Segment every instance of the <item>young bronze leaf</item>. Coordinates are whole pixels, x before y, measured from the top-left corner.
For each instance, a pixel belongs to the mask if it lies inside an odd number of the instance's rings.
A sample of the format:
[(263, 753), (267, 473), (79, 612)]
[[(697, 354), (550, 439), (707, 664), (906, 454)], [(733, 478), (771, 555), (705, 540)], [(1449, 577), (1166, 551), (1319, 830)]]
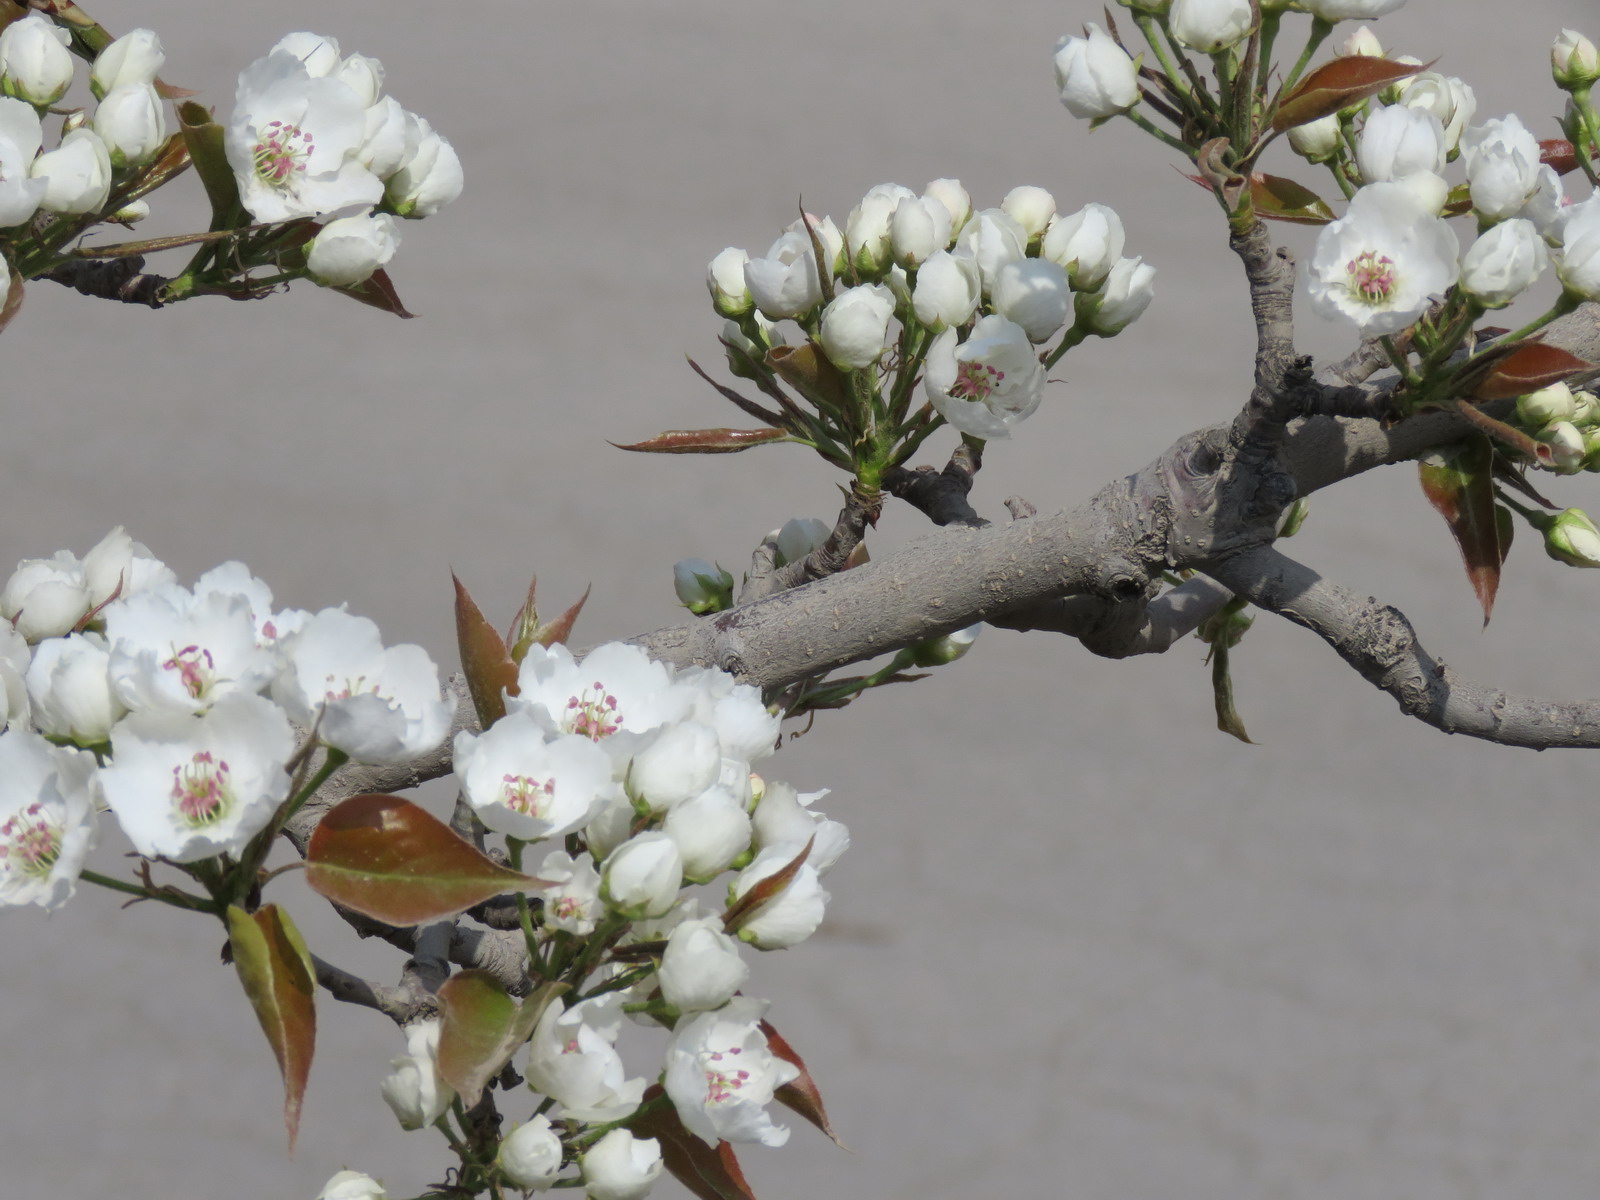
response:
[(758, 881), (741, 897), (730, 905), (723, 916), (725, 931), (734, 934), (755, 911), (782, 892), (788, 886), (808, 857), (815, 840), (814, 836), (797, 855), (779, 871)]
[(227, 913), (231, 956), (244, 989), (277, 1060), (284, 1084), (284, 1118), (292, 1155), (297, 1134), (303, 1098), (314, 1051), (316, 1024), (314, 1003), (315, 975), (309, 952), (288, 915), (269, 903), (253, 914), (231, 905)]
[(1520, 396), (1565, 380), (1574, 375), (1591, 368), (1593, 364), (1561, 348), (1538, 341), (1528, 341), (1499, 360), (1471, 392), (1473, 398), (1484, 402)]
[(767, 1039), (769, 1048), (773, 1055), (794, 1065), (801, 1072), (794, 1080), (779, 1087), (774, 1098), (813, 1124), (837, 1145), (844, 1146), (831, 1127), (819, 1090), (804, 1061), (770, 1023), (762, 1020), (759, 1027)]
[(672, 1104), (651, 1108), (651, 1101), (664, 1094), (661, 1085), (653, 1085), (645, 1091), (641, 1111), (626, 1124), (637, 1137), (656, 1139), (659, 1143), (664, 1167), (687, 1189), (701, 1200), (757, 1200), (743, 1174), (731, 1145), (724, 1141), (713, 1148), (685, 1128)]
[(483, 615), (460, 580), (452, 573), (455, 595), (455, 618), (461, 664), (481, 727), (487, 728), (505, 714), (504, 693), (506, 689), (516, 694), (518, 670), (498, 632)]
[(1280, 132), (1309, 123), (1359, 103), (1398, 81), (1425, 70), (1430, 64), (1409, 65), (1369, 56), (1351, 56), (1335, 59), (1312, 71), (1304, 77), (1291, 93), (1280, 100), (1272, 123), (1273, 131)]
[(1541, 165), (1551, 166), (1557, 174), (1563, 176), (1578, 169), (1578, 158), (1576, 149), (1572, 143), (1565, 139), (1546, 139), (1539, 142)]
[(813, 343), (808, 342), (800, 346), (782, 345), (773, 347), (766, 355), (766, 365), (822, 412), (832, 413), (844, 418), (852, 411), (849, 399), (849, 388), (842, 374)]
[(584, 594), (557, 619), (539, 626), (534, 635), (534, 641), (547, 648), (555, 644), (565, 644), (570, 637), (576, 621), (591, 593), (592, 585), (586, 587)]
[(468, 1110), (478, 1103), (484, 1089), (527, 1040), (550, 1001), (569, 985), (548, 983), (519, 1004), (486, 971), (464, 970), (451, 977), (437, 992), (444, 1010), (437, 1059), (440, 1074), (459, 1094)]
[(1331, 222), (1337, 218), (1330, 206), (1314, 192), (1293, 180), (1268, 174), (1256, 174), (1251, 177), (1251, 193), (1253, 206), (1259, 215), (1267, 219), (1300, 224), (1321, 225)]
[(546, 887), (549, 883), (497, 865), (423, 809), (401, 798), (376, 793), (351, 797), (325, 814), (308, 844), (306, 878), (312, 889), (334, 902), (391, 925), (408, 926), (449, 917), (502, 893)]
[(637, 452), (685, 454), (717, 454), (738, 452), (755, 446), (790, 440), (790, 434), (780, 429), (737, 430), (723, 427), (698, 430), (670, 430), (645, 441), (631, 444), (612, 443), (616, 448)]
[(409, 320), (415, 315), (408, 311), (400, 299), (396, 288), (385, 270), (380, 267), (365, 281), (359, 284), (334, 286), (331, 290), (339, 292), (367, 305)]
[(1444, 518), (1459, 547), (1466, 572), (1483, 610), (1485, 625), (1489, 621), (1497, 593), (1504, 556), (1494, 494), (1492, 466), (1493, 448), (1487, 437), (1479, 436), (1445, 450), (1433, 451), (1419, 459), (1419, 479), (1429, 501)]

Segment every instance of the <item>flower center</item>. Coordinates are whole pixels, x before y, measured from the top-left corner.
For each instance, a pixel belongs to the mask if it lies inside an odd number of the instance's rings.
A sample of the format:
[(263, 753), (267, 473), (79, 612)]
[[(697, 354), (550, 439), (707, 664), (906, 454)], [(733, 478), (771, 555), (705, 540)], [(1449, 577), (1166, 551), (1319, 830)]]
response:
[(305, 172), (304, 160), (314, 151), (313, 135), (297, 126), (275, 121), (262, 130), (253, 150), (253, 165), (257, 178), (270, 187), (282, 189), (288, 186), (296, 173)]
[(720, 1065), (725, 1058), (742, 1054), (742, 1047), (732, 1047), (724, 1051), (701, 1052), (701, 1065), (705, 1075), (707, 1087), (706, 1104), (720, 1103), (737, 1097), (739, 1090), (750, 1079), (750, 1071), (734, 1069), (734, 1064)]
[(161, 665), (164, 670), (177, 672), (180, 683), (192, 699), (201, 699), (215, 682), (215, 665), (209, 651), (197, 645), (191, 645), (177, 651)]
[(542, 782), (524, 775), (506, 774), (503, 778), (500, 801), (513, 811), (543, 819), (554, 796), (555, 784), (553, 779)]
[(585, 906), (580, 898), (569, 895), (563, 895), (558, 898), (553, 906), (555, 916), (560, 919), (582, 918), (585, 914)]
[(233, 797), (229, 788), (230, 769), (226, 761), (216, 761), (208, 750), (194, 754), (189, 762), (174, 767), (171, 796), (181, 820), (194, 829), (213, 824), (225, 816), (232, 806)]
[(351, 680), (347, 679), (341, 687), (332, 674), (325, 678), (325, 699), (330, 701), (347, 700), (358, 694), (378, 694), (380, 686), (375, 682), (368, 686), (364, 676)]
[(35, 802), (0, 825), (0, 868), (17, 871), (26, 876), (37, 878), (46, 878), (61, 854), (62, 826), (49, 817), (42, 802)]
[(1379, 307), (1387, 303), (1395, 290), (1397, 281), (1393, 260), (1372, 250), (1367, 250), (1349, 262), (1346, 269), (1349, 289), (1352, 296), (1359, 301), (1373, 307)]
[(999, 386), (1005, 376), (1004, 372), (991, 365), (970, 361), (959, 362), (956, 380), (949, 393), (953, 397), (980, 402), (986, 400)]
[(568, 700), (564, 728), (566, 732), (573, 733), (598, 741), (618, 731), (625, 720), (618, 709), (618, 699), (606, 691), (601, 682), (596, 681), (591, 689)]

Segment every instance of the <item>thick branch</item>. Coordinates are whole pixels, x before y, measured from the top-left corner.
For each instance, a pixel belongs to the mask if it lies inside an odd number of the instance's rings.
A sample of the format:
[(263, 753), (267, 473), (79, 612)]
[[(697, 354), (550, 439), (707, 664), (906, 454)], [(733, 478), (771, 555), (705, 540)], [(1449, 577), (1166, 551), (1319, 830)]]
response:
[(990, 620), (994, 626), (1020, 631), (1044, 631), (1061, 633), (1081, 640), (1086, 649), (1102, 657), (1121, 658), (1164, 652), (1219, 611), (1233, 596), (1227, 588), (1204, 576), (1196, 576), (1146, 604), (1114, 605), (1095, 597), (1072, 597), (1005, 613)]
[(1435, 659), (1422, 647), (1409, 620), (1397, 608), (1355, 595), (1271, 547), (1263, 547), (1213, 567), (1216, 578), (1250, 601), (1318, 634), (1367, 680), (1395, 698), (1403, 712), (1439, 729), (1507, 745), (1535, 748), (1591, 748), (1600, 746), (1600, 699), (1573, 703), (1518, 696), (1461, 681), (1444, 663)]
[(988, 523), (969, 505), (968, 498), (974, 479), (982, 464), (981, 447), (963, 439), (942, 471), (926, 465), (911, 469), (896, 467), (886, 472), (883, 483), (885, 490), (915, 507), (939, 526), (964, 525), (977, 527)]
[(144, 260), (140, 255), (108, 260), (70, 260), (37, 277), (73, 288), (83, 295), (157, 308), (164, 307), (159, 292), (170, 281), (168, 277), (143, 273)]
[(401, 1025), (409, 1014), (410, 1006), (397, 990), (373, 983), (313, 955), (313, 964), (318, 984), (340, 1001), (376, 1009)]
[(1244, 263), (1257, 333), (1253, 389), (1248, 402), (1234, 422), (1230, 440), (1237, 449), (1256, 439), (1274, 445), (1290, 419), (1299, 414), (1300, 386), (1296, 386), (1295, 375), (1309, 373), (1299, 363), (1294, 344), (1293, 299), (1295, 281), (1294, 262), (1286, 248), (1274, 246), (1265, 222), (1256, 218), (1248, 229), (1230, 234), (1230, 247)]

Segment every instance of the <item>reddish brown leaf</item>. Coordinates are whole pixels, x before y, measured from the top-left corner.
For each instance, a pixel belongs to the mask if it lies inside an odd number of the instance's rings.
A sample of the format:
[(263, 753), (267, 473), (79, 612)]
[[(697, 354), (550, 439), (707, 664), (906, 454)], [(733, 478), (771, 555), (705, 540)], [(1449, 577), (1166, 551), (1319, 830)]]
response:
[(284, 1118), (292, 1155), (303, 1101), (314, 1050), (316, 1025), (314, 1001), (315, 973), (309, 952), (288, 915), (269, 903), (253, 914), (231, 905), (227, 913), (231, 956), (244, 989), (277, 1060), (284, 1083)]
[(565, 644), (570, 637), (575, 623), (591, 593), (592, 585), (586, 587), (584, 594), (556, 620), (539, 626), (534, 635), (534, 641), (547, 648), (555, 644)]
[(460, 580), (452, 573), (455, 595), (455, 618), (461, 664), (481, 727), (486, 729), (505, 714), (504, 691), (508, 689), (515, 695), (517, 690), (517, 665), (511, 660), (504, 640), (483, 615)]
[(790, 434), (780, 429), (739, 430), (723, 427), (697, 430), (670, 430), (645, 441), (629, 444), (610, 443), (617, 448), (636, 452), (690, 454), (714, 454), (738, 452), (756, 446), (790, 440)]
[(1446, 449), (1431, 452), (1419, 460), (1419, 477), (1425, 496), (1445, 520), (1457, 542), (1469, 580), (1483, 609), (1485, 625), (1490, 621), (1504, 559), (1492, 475), (1493, 446), (1487, 437), (1478, 436)]
[(178, 100), (185, 99), (199, 94), (198, 90), (185, 88), (167, 83), (158, 77), (154, 82), (155, 89), (161, 98), (169, 100)]
[(1264, 218), (1297, 224), (1320, 225), (1329, 223), (1336, 219), (1334, 211), (1315, 192), (1292, 180), (1267, 174), (1256, 174), (1251, 177), (1252, 204), (1258, 214)]
[[(743, 1174), (731, 1144), (720, 1141), (714, 1149), (685, 1128), (674, 1107), (669, 1104), (642, 1110), (626, 1124), (637, 1137), (656, 1139), (660, 1146), (663, 1164), (672, 1175), (700, 1200), (757, 1200)], [(644, 1092), (643, 1105), (647, 1107), (664, 1092), (660, 1085), (653, 1085)]]
[(457, 1091), (468, 1110), (476, 1105), (486, 1087), (530, 1036), (551, 1000), (569, 987), (565, 984), (546, 984), (519, 1004), (488, 973), (480, 970), (464, 970), (446, 980), (437, 993), (444, 1010), (437, 1059), (440, 1075)]
[(1427, 69), (1431, 64), (1409, 65), (1369, 56), (1349, 56), (1335, 59), (1308, 73), (1291, 92), (1279, 101), (1271, 126), (1278, 132), (1309, 123), (1360, 103), (1394, 83)]
[(1572, 143), (1564, 139), (1548, 139), (1539, 141), (1541, 165), (1550, 165), (1559, 175), (1566, 175), (1578, 169), (1579, 163), (1576, 149)]
[(546, 887), (549, 883), (497, 865), (423, 809), (400, 798), (381, 794), (364, 794), (343, 801), (324, 816), (308, 844), (306, 878), (311, 888), (332, 901), (390, 925), (407, 926), (449, 917), (505, 892)]
[(725, 930), (734, 934), (753, 913), (788, 887), (809, 855), (814, 843), (814, 836), (797, 855), (779, 871), (758, 881), (742, 896), (731, 904), (723, 915)]
[(1500, 359), (1469, 394), (1480, 402), (1517, 397), (1565, 380), (1573, 375), (1591, 368), (1593, 364), (1558, 347), (1537, 341), (1528, 341)]
[(409, 320), (415, 315), (406, 309), (400, 299), (391, 279), (385, 270), (379, 268), (363, 283), (347, 286), (338, 286), (331, 289), (367, 305)]
[(775, 1098), (817, 1127), (837, 1145), (844, 1146), (831, 1127), (819, 1090), (804, 1061), (770, 1023), (764, 1020), (760, 1024), (760, 1028), (767, 1038), (769, 1050), (777, 1057), (792, 1064), (800, 1070), (799, 1077), (775, 1090)]
[(1554, 460), (1553, 452), (1549, 444), (1535, 440), (1524, 432), (1504, 422), (1491, 417), (1471, 402), (1466, 400), (1456, 400), (1454, 409), (1465, 419), (1493, 439), (1513, 448), (1525, 457), (1545, 465), (1551, 464)]

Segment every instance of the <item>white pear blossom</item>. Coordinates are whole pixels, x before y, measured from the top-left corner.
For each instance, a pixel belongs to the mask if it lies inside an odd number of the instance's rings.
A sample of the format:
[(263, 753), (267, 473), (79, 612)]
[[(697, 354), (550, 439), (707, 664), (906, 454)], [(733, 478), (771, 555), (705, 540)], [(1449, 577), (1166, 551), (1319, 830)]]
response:
[(50, 559), (21, 560), (0, 594), (0, 614), (30, 643), (67, 633), (86, 617), (91, 608), (90, 591), (80, 560), (64, 549)]
[(461, 730), (454, 741), (454, 769), (459, 785), (478, 818), (488, 829), (529, 842), (563, 835), (584, 826), (616, 792), (610, 757), (589, 739), (574, 735), (559, 735), (547, 740), (542, 726), (526, 710), (508, 713), (480, 735)]
[(1041, 236), (1057, 214), (1055, 197), (1045, 188), (1029, 185), (1020, 185), (1010, 190), (1002, 200), (1000, 208), (1021, 226), (1030, 241)]
[(159, 38), (151, 29), (135, 29), (111, 42), (96, 56), (90, 71), (91, 88), (96, 98), (102, 98), (118, 87), (133, 85), (152, 85), (165, 60), (164, 49)]
[(891, 264), (891, 223), (897, 207), (904, 199), (917, 199), (916, 194), (906, 187), (892, 183), (872, 186), (849, 216), (844, 229), (846, 255), (862, 275), (872, 277), (880, 275)]
[(1379, 18), (1401, 8), (1407, 0), (1301, 0), (1303, 7), (1314, 15), (1328, 22), (1335, 22), (1351, 19), (1367, 20)]
[[(817, 869), (808, 861), (802, 863), (787, 885), (774, 896), (757, 907), (740, 925), (738, 937), (762, 950), (785, 949), (808, 938), (822, 922), (829, 895), (821, 886)], [(737, 900), (750, 891), (756, 884), (786, 868), (804, 848), (786, 844), (766, 847), (740, 872), (730, 890), (730, 899)]]
[(1024, 330), (1003, 316), (991, 315), (978, 320), (966, 342), (958, 342), (955, 329), (947, 329), (934, 340), (926, 358), (924, 387), (928, 400), (951, 425), (962, 432), (989, 439), (1010, 437), (1012, 427), (1035, 412), (1042, 398), (1045, 379), (1042, 365)]
[(164, 106), (152, 85), (133, 83), (116, 87), (106, 94), (95, 111), (93, 127), (106, 146), (112, 166), (119, 168), (143, 163), (155, 155), (167, 137), (167, 126)]
[(1505, 307), (1535, 282), (1549, 262), (1549, 253), (1533, 222), (1514, 217), (1493, 226), (1476, 240), (1462, 258), (1460, 281), (1462, 287), (1489, 308)]
[(951, 238), (963, 227), (973, 211), (969, 193), (958, 180), (951, 178), (941, 178), (930, 181), (924, 190), (924, 198), (938, 202), (945, 208), (950, 218)]
[[(747, 765), (771, 755), (775, 751), (782, 717), (768, 710), (757, 687), (739, 683), (728, 672), (712, 669), (690, 669), (679, 674), (678, 683), (691, 691), (694, 719), (715, 728), (725, 760), (733, 758)], [(781, 555), (785, 544), (786, 524), (777, 537)], [(829, 531), (824, 527), (821, 537), (825, 541)]]
[(0, 86), (8, 96), (17, 97), (37, 107), (43, 107), (56, 103), (66, 93), (73, 79), (73, 58), (69, 49), (70, 34), (41, 13), (36, 12), (8, 24), (0, 34)]
[(128, 711), (112, 690), (109, 676), (110, 654), (104, 639), (95, 633), (47, 639), (39, 644), (28, 667), (26, 679), (33, 720), (41, 734), (89, 746), (107, 743), (113, 725)]
[(76, 128), (65, 134), (58, 148), (39, 155), (31, 165), (31, 175), (46, 184), (39, 206), (47, 210), (67, 214), (84, 214), (98, 211), (107, 201), (111, 183), (111, 162), (107, 146), (97, 133), (87, 128)]
[[(255, 631), (257, 644), (264, 648), (273, 646), (282, 637), (301, 627), (311, 614), (298, 610), (274, 610), (272, 592), (265, 583), (254, 576), (245, 564), (236, 560), (224, 563), (208, 571), (197, 580), (192, 591), (197, 604), (210, 595), (244, 599)], [(134, 558), (133, 578), (137, 586), (143, 574), (139, 567), (141, 560)]]
[[(30, 169), (42, 142), (42, 129), (36, 110), (22, 100), (5, 97), (0, 99), (0, 228), (12, 227), (28, 221), (38, 210), (47, 186), (46, 180), (31, 177)], [(9, 285), (9, 269), (0, 264), (0, 273), (5, 275)]]
[(901, 199), (894, 209), (890, 224), (890, 243), (893, 262), (907, 269), (921, 265), (935, 252), (947, 248), (953, 235), (951, 214), (942, 200), (935, 197), (908, 196)]
[(663, 832), (650, 831), (637, 834), (612, 851), (605, 860), (601, 869), (601, 897), (612, 910), (630, 918), (662, 916), (675, 903), (683, 881), (683, 863), (681, 854), (672, 838)]
[(976, 259), (970, 254), (955, 255), (941, 249), (929, 257), (919, 268), (911, 305), (919, 322), (932, 328), (963, 325), (972, 318), (981, 297), (981, 278)]
[(895, 308), (894, 296), (883, 284), (867, 284), (842, 290), (824, 309), (820, 329), (820, 342), (828, 359), (841, 369), (865, 369), (875, 365), (886, 349), (889, 323)]
[(439, 1074), (437, 1060), (442, 1021), (435, 1016), (406, 1026), (407, 1054), (391, 1061), (391, 1072), (380, 1083), (381, 1095), (405, 1130), (412, 1131), (429, 1127), (447, 1110), (455, 1096), (454, 1090)]
[(1119, 215), (1110, 207), (1097, 203), (1089, 203), (1075, 213), (1057, 217), (1046, 232), (1041, 245), (1041, 256), (1065, 268), (1073, 289), (1085, 291), (1097, 291), (1121, 256), (1125, 241), (1125, 231)]
[(713, 258), (707, 268), (707, 285), (717, 312), (728, 317), (737, 317), (751, 310), (754, 303), (744, 275), (744, 266), (751, 260), (747, 251), (734, 247), (727, 247)]
[(813, 234), (822, 247), (823, 265), (830, 277), (837, 275), (844, 265), (845, 257), (845, 235), (829, 215), (820, 217), (807, 213), (786, 226), (784, 232), (799, 234), (810, 242)]
[[(302, 52), (286, 47), (292, 38), (316, 35), (291, 35), (275, 51), (249, 65), (239, 78), (235, 108), (226, 126), (224, 145), (245, 208), (259, 221), (278, 221), (329, 213), (349, 206), (374, 206), (384, 195), (384, 183), (357, 157), (366, 137), (366, 111), (357, 95), (344, 82), (308, 70), (308, 63), (321, 66), (324, 51), (309, 46)], [(337, 46), (328, 39), (317, 39), (318, 47), (333, 45), (332, 56), (337, 63)]]
[(799, 1067), (773, 1054), (759, 1026), (768, 1004), (752, 998), (734, 997), (720, 1009), (677, 1022), (667, 1052), (664, 1086), (686, 1128), (713, 1148), (721, 1141), (781, 1146), (788, 1140), (789, 1129), (775, 1124), (766, 1110), (778, 1088), (798, 1077)]
[(180, 713), (200, 713), (228, 694), (260, 692), (271, 682), (279, 667), (276, 658), (258, 644), (250, 606), (243, 597), (212, 593), (199, 600), (181, 588), (170, 587), (134, 595), (107, 605), (104, 616), (110, 652), (109, 674), (112, 688), (123, 705), (134, 711), (152, 709)]
[(381, 61), (375, 58), (359, 54), (352, 54), (345, 57), (330, 74), (351, 88), (363, 105), (369, 108), (377, 103), (382, 95), (385, 71)]
[(182, 863), (239, 851), (265, 826), (288, 793), (289, 778), (284, 767), (295, 746), (295, 734), (282, 710), (259, 696), (233, 693), (198, 717), (169, 711), (135, 712), (112, 729), (113, 762), (99, 773), (104, 797), (136, 850), (145, 857), (162, 857)]
[(586, 1193), (593, 1200), (644, 1200), (663, 1170), (661, 1152), (658, 1140), (637, 1138), (630, 1130), (618, 1128), (609, 1132), (592, 1145), (581, 1157), (580, 1161)]
[(1135, 107), (1140, 98), (1136, 64), (1113, 38), (1094, 23), (1087, 23), (1085, 37), (1064, 37), (1056, 46), (1054, 65), (1061, 102), (1073, 115), (1082, 119), (1105, 119)]
[(1022, 328), (1031, 342), (1042, 343), (1060, 331), (1074, 305), (1066, 269), (1047, 258), (1028, 258), (1009, 262), (1001, 268), (993, 289), (992, 304), (995, 311)]
[(131, 538), (122, 526), (117, 526), (83, 556), (82, 569), (92, 609), (99, 609), (112, 599), (125, 599), (144, 592), (176, 586), (176, 577), (166, 565), (153, 557), (147, 547)]
[(984, 296), (990, 295), (1001, 268), (1008, 262), (1025, 258), (1028, 234), (1016, 220), (999, 209), (986, 209), (974, 214), (959, 234), (956, 244), (957, 252), (965, 252), (974, 258), (978, 266)]
[(426, 119), (417, 116), (418, 135), (415, 149), (386, 181), (384, 194), (392, 210), (401, 217), (421, 219), (434, 215), (461, 194), (464, 186), (464, 173), (457, 153), (449, 141), (435, 131)]
[[(1600, 192), (1569, 209), (1560, 225), (1561, 245), (1555, 256), (1558, 274), (1567, 291), (1587, 299), (1600, 298)], [(0, 595), (0, 614), (6, 613), (4, 596)]]
[(1446, 222), (1420, 205), (1400, 182), (1370, 184), (1356, 192), (1344, 217), (1324, 227), (1317, 240), (1308, 272), (1312, 307), (1324, 317), (1352, 322), (1363, 338), (1400, 331), (1417, 319), (1432, 300), (1457, 281), (1459, 247), (1454, 233)]
[(1438, 116), (1426, 109), (1397, 105), (1376, 107), (1368, 116), (1357, 144), (1356, 159), (1363, 181), (1368, 183), (1399, 179), (1419, 171), (1441, 174), (1445, 168), (1446, 149), (1444, 128)]
[(715, 728), (697, 721), (683, 721), (660, 727), (646, 736), (627, 770), (627, 786), (630, 796), (652, 813), (661, 814), (704, 791), (716, 782), (721, 770), (723, 753)]
[(820, 877), (826, 875), (850, 845), (848, 827), (811, 808), (815, 801), (827, 795), (826, 791), (802, 794), (789, 784), (779, 781), (771, 781), (766, 784), (753, 812), (753, 829), (758, 847), (763, 851), (776, 848), (785, 853), (784, 862), (791, 860), (810, 842), (812, 848), (806, 862)]
[(26, 682), (31, 659), (30, 648), (22, 635), (5, 623), (0, 621), (0, 733), (11, 727), (27, 724), (30, 720), (30, 703)]
[(1441, 121), (1447, 151), (1453, 153), (1458, 147), (1463, 132), (1476, 113), (1477, 104), (1474, 90), (1459, 78), (1431, 71), (1424, 71), (1401, 82), (1399, 103), (1407, 107), (1431, 112)]
[(1173, 0), (1168, 17), (1168, 26), (1175, 40), (1192, 49), (1209, 55), (1236, 45), (1246, 37), (1254, 23), (1250, 0)]
[(603, 905), (600, 899), (600, 877), (588, 856), (575, 859), (564, 851), (553, 851), (542, 861), (537, 876), (550, 884), (538, 893), (543, 902), (544, 922), (547, 927), (564, 930), (582, 936), (592, 932), (603, 913)]
[(817, 264), (810, 239), (802, 233), (786, 232), (774, 242), (764, 257), (751, 259), (745, 266), (745, 279), (756, 306), (766, 317), (774, 321), (807, 314), (822, 302), (822, 289), (817, 270)]
[(496, 1164), (504, 1177), (514, 1186), (525, 1190), (544, 1191), (550, 1188), (559, 1174), (563, 1163), (563, 1148), (560, 1138), (553, 1132), (549, 1118), (537, 1114), (528, 1122), (517, 1126), (502, 1140), (496, 1158)]
[(1549, 447), (1552, 459), (1553, 468), (1558, 474), (1573, 474), (1580, 470), (1586, 450), (1585, 438), (1573, 423), (1559, 420), (1547, 426), (1536, 435), (1536, 440)]
[(342, 57), (338, 41), (332, 37), (304, 31), (288, 33), (274, 45), (268, 53), (282, 53), (292, 57), (301, 63), (310, 77), (317, 78), (330, 75), (338, 70)]
[(1461, 149), (1474, 211), (1485, 221), (1496, 221), (1517, 215), (1540, 189), (1541, 163), (1538, 142), (1514, 114), (1466, 129), (1462, 137)]
[(380, 180), (387, 182), (416, 153), (421, 133), (417, 118), (408, 112), (392, 96), (384, 96), (364, 110), (362, 141), (356, 152), (357, 161)]
[(542, 1015), (530, 1041), (525, 1073), (531, 1087), (557, 1101), (568, 1116), (582, 1121), (609, 1122), (624, 1119), (638, 1107), (647, 1083), (643, 1078), (626, 1079), (623, 1064), (613, 1044), (620, 1033), (622, 996), (614, 991), (567, 1008), (561, 999), (553, 1000)]
[(723, 931), (720, 917), (684, 920), (668, 936), (657, 978), (664, 1000), (675, 1009), (685, 1013), (718, 1009), (729, 1001), (748, 979), (750, 971), (739, 955), (737, 942)]
[(1560, 421), (1572, 422), (1577, 412), (1576, 398), (1568, 384), (1559, 382), (1518, 398), (1517, 407), (1518, 418), (1529, 425), (1540, 427)]
[(1156, 268), (1143, 262), (1141, 257), (1125, 258), (1113, 265), (1102, 288), (1096, 292), (1079, 292), (1076, 297), (1077, 319), (1100, 337), (1114, 336), (1140, 317), (1154, 298), (1153, 284)]
[(640, 735), (683, 718), (693, 704), (693, 693), (675, 685), (673, 674), (666, 666), (651, 659), (641, 647), (609, 642), (592, 650), (580, 664), (564, 646), (530, 647), (519, 670), (519, 695), (508, 699), (509, 709), (527, 709), (551, 732), (576, 734), (601, 744), (611, 754), (615, 769), (620, 773), (639, 745)]
[(395, 763), (409, 760), (438, 746), (448, 732), (454, 706), (441, 693), (438, 669), (423, 649), (413, 644), (385, 648), (375, 623), (339, 609), (324, 609), (279, 643), (287, 663), (272, 685), (273, 696), (304, 727), (316, 726), (320, 740), (362, 763)]
[(87, 752), (54, 747), (34, 732), (14, 727), (0, 734), (0, 906), (31, 904), (54, 910), (71, 897), (96, 834), (93, 792), (94, 757)]
[(387, 213), (354, 215), (330, 221), (320, 229), (307, 248), (306, 268), (314, 280), (328, 286), (352, 286), (364, 282), (394, 258), (400, 239), (395, 219)]
[(749, 849), (752, 833), (751, 818), (744, 805), (734, 793), (725, 787), (711, 787), (670, 809), (661, 829), (678, 847), (684, 877), (693, 882), (709, 882)]
[(585, 841), (596, 862), (602, 861), (632, 835), (632, 827), (638, 815), (620, 787), (616, 798), (604, 805), (599, 812), (584, 829)]
[(387, 1194), (381, 1183), (364, 1173), (352, 1170), (341, 1170), (333, 1175), (326, 1183), (317, 1200), (387, 1200)]

